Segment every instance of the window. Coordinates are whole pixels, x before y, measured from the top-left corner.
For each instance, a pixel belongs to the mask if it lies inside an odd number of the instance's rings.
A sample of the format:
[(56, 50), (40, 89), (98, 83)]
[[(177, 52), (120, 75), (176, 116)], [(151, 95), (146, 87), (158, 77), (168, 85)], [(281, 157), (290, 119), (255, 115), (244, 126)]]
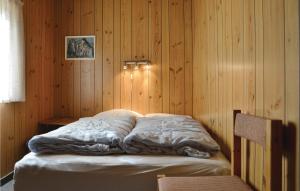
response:
[(14, 102), (25, 101), (25, 72), (24, 39), (23, 12), (23, 3), (19, 0), (0, 0), (0, 103)]

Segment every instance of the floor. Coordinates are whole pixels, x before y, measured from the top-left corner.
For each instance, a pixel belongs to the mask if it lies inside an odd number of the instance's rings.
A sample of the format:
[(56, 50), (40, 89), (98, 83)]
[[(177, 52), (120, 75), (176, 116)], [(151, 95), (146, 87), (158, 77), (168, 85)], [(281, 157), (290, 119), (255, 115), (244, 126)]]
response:
[(13, 191), (13, 181), (11, 181), (9, 182), (3, 186), (1, 188), (0, 186), (0, 191)]

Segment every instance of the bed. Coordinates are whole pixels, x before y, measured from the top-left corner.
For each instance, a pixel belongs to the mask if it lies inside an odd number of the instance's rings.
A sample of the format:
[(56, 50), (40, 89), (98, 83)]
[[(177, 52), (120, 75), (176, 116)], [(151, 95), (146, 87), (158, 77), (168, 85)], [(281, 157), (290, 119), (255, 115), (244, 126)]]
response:
[(163, 174), (170, 176), (198, 176), (221, 175), (230, 175), (230, 164), (221, 152), (208, 159), (200, 159), (191, 157), (179, 156), (175, 156), (135, 155), (120, 155), (98, 156), (61, 155), (41, 155), (30, 153), (27, 155), (15, 165), (15, 173), (14, 177), (15, 183), (15, 191), (80, 191), (84, 190), (91, 191), (153, 191), (157, 190), (156, 175)]
[(84, 190), (91, 191), (157, 191), (157, 176), (163, 174), (169, 176), (207, 176), (226, 175), (230, 174), (230, 164), (219, 150), (219, 146), (206, 131), (199, 122), (188, 116), (157, 114), (143, 117), (129, 111), (119, 110), (113, 110), (100, 113), (93, 117), (83, 118), (78, 121), (46, 134), (34, 136), (29, 142), (29, 148), (32, 152), (16, 163), (14, 176), (15, 184), (15, 191), (80, 191)]

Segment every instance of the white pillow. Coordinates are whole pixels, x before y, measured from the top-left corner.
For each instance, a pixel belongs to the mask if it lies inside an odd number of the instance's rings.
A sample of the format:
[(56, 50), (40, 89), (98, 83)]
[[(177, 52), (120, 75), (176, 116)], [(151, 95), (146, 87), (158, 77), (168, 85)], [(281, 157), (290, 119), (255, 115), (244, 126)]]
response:
[(180, 115), (165, 113), (152, 113), (150, 114), (146, 114), (145, 117), (173, 117), (178, 116), (182, 117), (193, 118), (191, 116), (187, 115)]
[(94, 117), (98, 118), (99, 116), (99, 118), (112, 117), (135, 117), (133, 118), (139, 117), (143, 117), (143, 115), (139, 113), (129, 110), (123, 109), (112, 109), (114, 110), (110, 110), (99, 113), (94, 116)]

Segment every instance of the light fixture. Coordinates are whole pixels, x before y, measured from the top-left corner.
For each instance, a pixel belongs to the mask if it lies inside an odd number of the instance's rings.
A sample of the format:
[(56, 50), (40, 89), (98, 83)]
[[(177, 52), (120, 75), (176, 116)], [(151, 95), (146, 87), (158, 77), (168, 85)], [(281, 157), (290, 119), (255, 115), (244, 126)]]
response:
[(134, 70), (138, 70), (140, 65), (142, 65), (146, 66), (146, 69), (148, 69), (151, 62), (148, 60), (127, 60), (125, 61), (124, 62), (123, 68), (124, 70), (128, 69), (129, 64), (130, 65), (134, 65)]

